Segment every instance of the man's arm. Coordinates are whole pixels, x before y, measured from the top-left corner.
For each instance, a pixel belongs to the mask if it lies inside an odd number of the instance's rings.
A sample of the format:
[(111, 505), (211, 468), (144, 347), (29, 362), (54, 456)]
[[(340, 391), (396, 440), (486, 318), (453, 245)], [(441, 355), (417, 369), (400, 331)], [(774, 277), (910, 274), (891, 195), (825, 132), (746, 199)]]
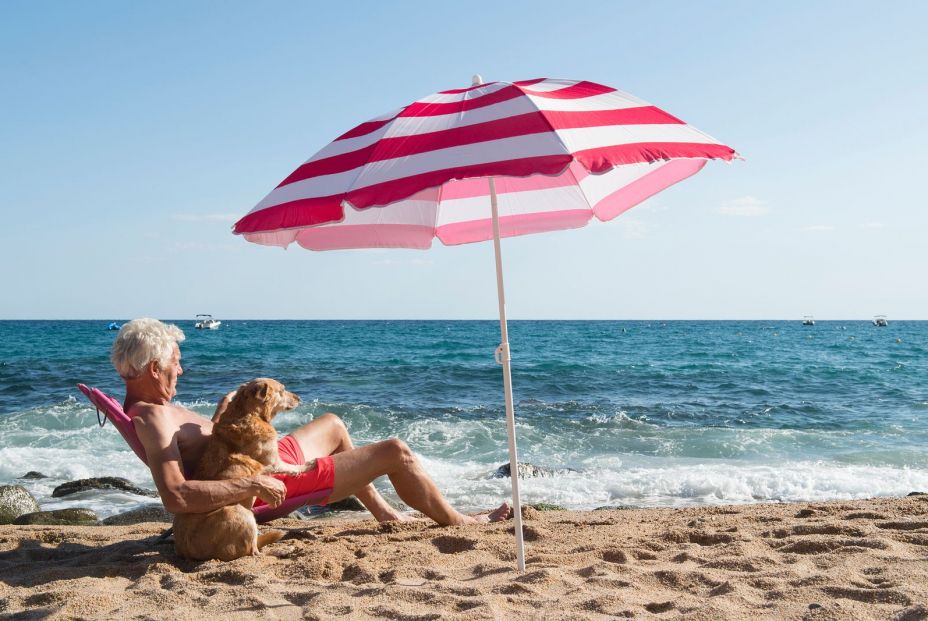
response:
[(272, 507), (280, 505), (286, 493), (283, 483), (271, 477), (260, 475), (239, 479), (212, 481), (185, 480), (181, 457), (176, 438), (176, 430), (160, 406), (138, 406), (144, 409), (133, 419), (137, 434), (145, 449), (153, 479), (166, 509), (172, 513), (203, 513), (257, 496)]
[(228, 407), (238, 390), (227, 393), (218, 404), (212, 419), (213, 424), (218, 422)]

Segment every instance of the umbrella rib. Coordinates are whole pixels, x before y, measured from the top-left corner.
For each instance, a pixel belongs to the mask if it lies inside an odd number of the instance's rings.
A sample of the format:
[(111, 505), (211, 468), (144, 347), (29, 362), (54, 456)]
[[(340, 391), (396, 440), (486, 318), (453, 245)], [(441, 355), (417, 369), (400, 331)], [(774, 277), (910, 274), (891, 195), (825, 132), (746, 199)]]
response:
[(543, 110), (537, 106), (529, 93), (528, 93), (522, 88), (514, 84), (511, 85), (518, 89), (536, 109), (544, 123), (549, 129), (550, 133), (554, 135), (566, 154), (569, 154), (573, 160), (573, 153), (564, 142), (559, 132), (553, 126)]

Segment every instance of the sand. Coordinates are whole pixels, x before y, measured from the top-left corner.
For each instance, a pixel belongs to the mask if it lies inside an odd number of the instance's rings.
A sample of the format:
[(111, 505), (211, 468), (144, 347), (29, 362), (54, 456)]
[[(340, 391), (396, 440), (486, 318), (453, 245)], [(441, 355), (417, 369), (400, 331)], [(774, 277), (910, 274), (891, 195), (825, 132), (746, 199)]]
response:
[(164, 524), (106, 527), (0, 526), (0, 619), (374, 619), (409, 620), (448, 619), (612, 619), (616, 618), (705, 619), (891, 619), (914, 621), (928, 617), (928, 496), (811, 504), (770, 504), (674, 509), (528, 512), (526, 526), (528, 569), (523, 575), (515, 571), (512, 523), (442, 528), (426, 522), (378, 524), (371, 520), (278, 520), (272, 525), (289, 531), (288, 538), (267, 548), (265, 555), (228, 562), (191, 562), (178, 559), (171, 544), (155, 543)]

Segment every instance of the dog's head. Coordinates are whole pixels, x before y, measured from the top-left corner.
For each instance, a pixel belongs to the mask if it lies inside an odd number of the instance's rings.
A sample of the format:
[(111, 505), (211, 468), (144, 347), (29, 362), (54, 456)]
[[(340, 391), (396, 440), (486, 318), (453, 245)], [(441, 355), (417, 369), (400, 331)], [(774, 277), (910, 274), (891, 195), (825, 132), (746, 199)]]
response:
[(222, 419), (223, 422), (234, 422), (233, 418), (256, 415), (269, 424), (273, 418), (282, 411), (294, 409), (300, 402), (300, 398), (293, 393), (286, 390), (283, 384), (273, 379), (267, 378), (258, 378), (240, 386)]

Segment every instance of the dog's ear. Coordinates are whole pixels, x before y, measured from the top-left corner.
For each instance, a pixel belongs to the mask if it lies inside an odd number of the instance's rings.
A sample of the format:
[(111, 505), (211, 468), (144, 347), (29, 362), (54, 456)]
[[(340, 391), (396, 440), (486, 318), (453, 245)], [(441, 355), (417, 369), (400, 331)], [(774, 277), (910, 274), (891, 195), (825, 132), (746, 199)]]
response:
[(256, 398), (262, 401), (267, 400), (269, 387), (267, 382), (258, 382), (255, 388), (254, 393)]

